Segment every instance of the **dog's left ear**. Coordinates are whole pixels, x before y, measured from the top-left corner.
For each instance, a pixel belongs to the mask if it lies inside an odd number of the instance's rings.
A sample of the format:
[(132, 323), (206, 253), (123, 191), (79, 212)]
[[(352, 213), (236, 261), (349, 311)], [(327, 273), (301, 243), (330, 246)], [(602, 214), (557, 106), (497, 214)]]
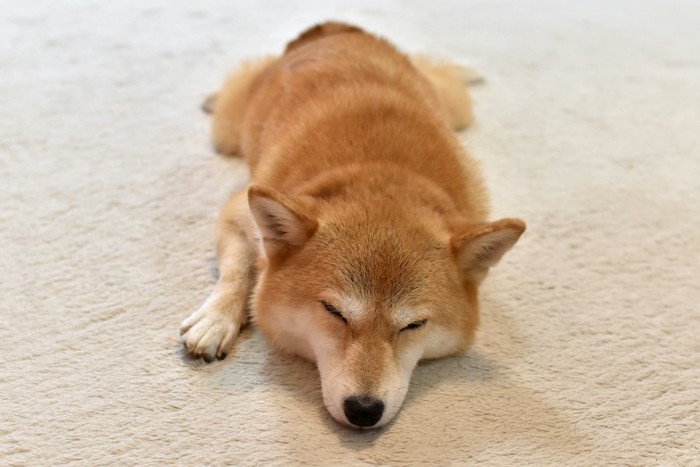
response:
[(526, 229), (525, 223), (518, 219), (502, 219), (494, 222), (476, 225), (454, 236), (451, 240), (450, 244), (452, 251), (456, 258), (463, 277), (477, 279), (483, 277), (490, 267), (495, 266), (509, 249), (515, 244)]
[(303, 246), (316, 230), (318, 225), (317, 221), (304, 213), (303, 206), (298, 202), (272, 190), (256, 186), (251, 186), (248, 191), (249, 208), (259, 229), (267, 255), (271, 256), (279, 253), (292, 251)]

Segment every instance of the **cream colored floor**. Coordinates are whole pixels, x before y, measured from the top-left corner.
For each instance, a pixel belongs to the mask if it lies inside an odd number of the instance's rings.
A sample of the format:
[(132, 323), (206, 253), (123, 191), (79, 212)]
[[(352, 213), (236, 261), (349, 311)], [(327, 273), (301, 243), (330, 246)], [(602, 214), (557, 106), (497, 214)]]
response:
[[(1, 465), (296, 465), (700, 465), (700, 374), (700, 3), (687, 1), (516, 1), (208, 2), (131, 0), (115, 2), (0, 2), (0, 460)], [(389, 37), (406, 50), (436, 54), (478, 66), (487, 83), (473, 90), (477, 123), (462, 139), (482, 163), (493, 194), (494, 216), (520, 215), (530, 223), (526, 236), (489, 279), (483, 293), (483, 322), (477, 346), (467, 356), (419, 366), (402, 413), (382, 431), (358, 432), (337, 426), (323, 409), (316, 372), (308, 363), (270, 353), (258, 332), (246, 330), (230, 358), (209, 366), (194, 366), (181, 357), (177, 327), (211, 289), (212, 223), (227, 194), (246, 181), (242, 163), (213, 156), (207, 142), (207, 121), (197, 107), (241, 58), (277, 51), (303, 28), (328, 17), (349, 20)]]

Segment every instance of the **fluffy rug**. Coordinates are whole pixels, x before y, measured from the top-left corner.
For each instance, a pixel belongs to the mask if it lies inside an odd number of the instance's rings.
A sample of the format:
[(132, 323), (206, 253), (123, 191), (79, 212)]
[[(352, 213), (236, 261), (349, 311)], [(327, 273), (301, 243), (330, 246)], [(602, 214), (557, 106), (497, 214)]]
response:
[[(175, 465), (345, 464), (350, 465), (698, 465), (700, 461), (700, 289), (700, 4), (691, 2), (421, 1), (304, 2), (150, 1), (113, 2), (2, 2), (0, 17), (0, 403), (0, 465)], [(305, 27), (329, 17), (351, 21), (391, 38), (405, 50), (430, 53), (475, 65), (487, 80), (473, 90), (477, 122), (461, 139), (482, 163), (493, 197), (494, 216), (522, 216), (530, 230), (486, 282), (483, 292), (483, 320), (477, 345), (466, 356), (420, 365), (401, 413), (391, 425), (379, 431), (358, 432), (338, 426), (323, 409), (317, 372), (312, 365), (271, 351), (255, 329), (247, 329), (226, 361), (201, 366), (183, 357), (177, 332), (180, 321), (201, 303), (212, 286), (213, 222), (228, 193), (246, 182), (246, 169), (240, 161), (215, 157), (208, 146), (208, 119), (198, 111), (200, 102), (240, 59), (276, 51)]]

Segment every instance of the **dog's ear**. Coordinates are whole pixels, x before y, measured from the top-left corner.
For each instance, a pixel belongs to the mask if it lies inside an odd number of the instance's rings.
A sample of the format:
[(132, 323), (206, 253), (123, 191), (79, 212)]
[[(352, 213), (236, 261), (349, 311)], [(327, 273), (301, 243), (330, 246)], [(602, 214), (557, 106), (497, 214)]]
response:
[(256, 186), (251, 186), (248, 191), (249, 208), (259, 229), (267, 255), (269, 256), (303, 246), (313, 234), (318, 226), (317, 221), (304, 213), (303, 206), (298, 202), (272, 190)]
[(509, 249), (515, 244), (526, 229), (525, 223), (518, 219), (503, 219), (494, 222), (475, 225), (456, 235), (451, 240), (451, 247), (453, 254), (456, 258), (463, 277), (478, 280), (483, 277), (490, 267), (495, 266)]

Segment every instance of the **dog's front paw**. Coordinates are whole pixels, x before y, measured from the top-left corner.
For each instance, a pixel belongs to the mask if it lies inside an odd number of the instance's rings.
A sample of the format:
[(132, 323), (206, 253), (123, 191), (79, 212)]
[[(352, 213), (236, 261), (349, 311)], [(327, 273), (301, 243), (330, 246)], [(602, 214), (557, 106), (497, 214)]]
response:
[(181, 340), (188, 353), (197, 358), (202, 358), (207, 362), (212, 362), (214, 358), (221, 359), (225, 358), (233, 345), (235, 339), (240, 331), (241, 325), (231, 313), (222, 312), (214, 307), (205, 304), (182, 322), (180, 329)]

